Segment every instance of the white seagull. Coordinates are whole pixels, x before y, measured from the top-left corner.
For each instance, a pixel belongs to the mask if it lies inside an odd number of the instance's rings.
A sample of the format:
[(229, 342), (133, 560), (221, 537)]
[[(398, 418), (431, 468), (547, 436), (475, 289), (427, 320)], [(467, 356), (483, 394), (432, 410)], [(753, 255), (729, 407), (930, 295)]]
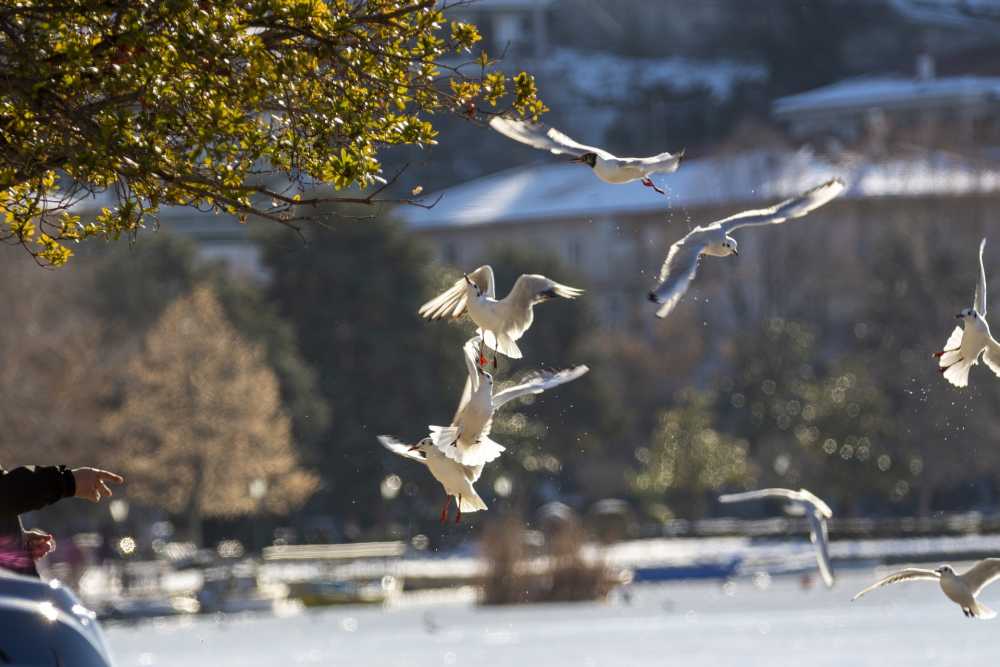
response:
[[(494, 272), (489, 265), (484, 265), (465, 275), (446, 291), (422, 305), (417, 313), (427, 320), (457, 319), (467, 312), (475, 324), (487, 347), (510, 358), (521, 358), (522, 354), (516, 343), (533, 322), (533, 305), (557, 297), (574, 299), (582, 294), (583, 290), (560, 284), (544, 276), (535, 274), (524, 274), (520, 276), (507, 296), (501, 300), (496, 300)], [(486, 365), (485, 357), (480, 353), (479, 364)], [(494, 354), (494, 368), (497, 359)]]
[(677, 153), (666, 152), (648, 157), (618, 158), (602, 148), (580, 144), (560, 131), (540, 123), (534, 123), (494, 116), (489, 123), (492, 128), (507, 137), (524, 144), (556, 154), (566, 154), (574, 156), (573, 161), (587, 164), (600, 179), (610, 184), (620, 184), (638, 180), (661, 194), (666, 193), (654, 184), (650, 177), (654, 173), (670, 173), (676, 171), (684, 154), (683, 150)]
[(944, 565), (932, 570), (917, 568), (907, 568), (894, 572), (858, 593), (852, 600), (856, 600), (876, 588), (899, 582), (915, 580), (936, 580), (947, 598), (959, 605), (967, 618), (992, 619), (997, 613), (976, 600), (977, 596), (990, 584), (1000, 578), (1000, 558), (988, 558), (980, 561), (964, 574), (958, 575), (950, 565)]
[(832, 511), (826, 503), (806, 489), (794, 490), (779, 488), (769, 488), (760, 490), (720, 496), (718, 500), (723, 503), (729, 503), (770, 498), (781, 498), (793, 503), (798, 510), (804, 512), (810, 524), (810, 538), (815, 548), (817, 562), (820, 573), (827, 587), (832, 587), (835, 582), (828, 550), (828, 535), (827, 520), (832, 517)]
[(430, 437), (434, 444), (446, 457), (466, 466), (480, 466), (497, 458), (506, 448), (489, 438), (495, 412), (509, 401), (530, 394), (539, 394), (554, 387), (576, 379), (588, 372), (589, 368), (584, 365), (558, 371), (546, 370), (529, 374), (517, 385), (493, 394), (493, 378), (476, 363), (477, 350), (481, 339), (477, 336), (468, 340), (463, 348), (469, 375), (458, 408), (449, 427), (429, 425)]
[(779, 224), (791, 219), (799, 218), (824, 205), (839, 195), (846, 187), (841, 179), (833, 179), (798, 196), (767, 209), (746, 211), (704, 226), (698, 226), (681, 239), (672, 245), (658, 277), (658, 284), (649, 294), (649, 299), (661, 305), (656, 314), (660, 318), (666, 317), (685, 293), (696, 274), (700, 258), (705, 255), (722, 257), (739, 254), (737, 241), (728, 234), (741, 227), (758, 225)]
[(986, 364), (996, 375), (1000, 376), (1000, 344), (992, 336), (986, 318), (987, 311), (986, 296), (986, 278), (983, 257), (986, 241), (985, 237), (981, 242), (979, 252), (980, 275), (974, 298), (974, 307), (965, 309), (955, 316), (964, 321), (964, 328), (956, 326), (942, 351), (935, 353), (939, 360), (939, 370), (950, 383), (957, 387), (963, 388), (967, 386), (970, 368), (978, 363), (979, 356), (985, 351), (983, 358)]
[(380, 435), (376, 437), (384, 447), (396, 454), (425, 464), (435, 479), (444, 487), (446, 496), (440, 517), (442, 523), (447, 522), (452, 496), (456, 499), (457, 510), (455, 522), (459, 524), (463, 512), (472, 512), (488, 509), (485, 503), (480, 497), (472, 485), (480, 478), (483, 466), (464, 466), (444, 456), (434, 445), (431, 438), (427, 437), (412, 445), (407, 445), (389, 435)]

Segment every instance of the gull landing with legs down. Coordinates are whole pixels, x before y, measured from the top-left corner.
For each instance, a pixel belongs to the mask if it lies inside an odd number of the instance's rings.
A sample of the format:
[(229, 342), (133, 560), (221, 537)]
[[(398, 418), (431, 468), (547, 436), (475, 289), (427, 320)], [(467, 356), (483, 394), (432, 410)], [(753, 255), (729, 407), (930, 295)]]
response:
[(466, 341), (463, 349), (468, 376), (457, 410), (449, 426), (429, 426), (431, 440), (443, 456), (466, 466), (480, 466), (499, 457), (505, 448), (490, 438), (494, 415), (498, 409), (510, 401), (528, 395), (539, 394), (547, 390), (576, 379), (587, 373), (589, 369), (585, 365), (559, 370), (543, 370), (530, 373), (516, 385), (494, 393), (493, 377), (476, 363), (477, 350), (482, 340), (477, 336)]
[(964, 323), (964, 328), (956, 326), (945, 345), (943, 350), (934, 354), (939, 360), (939, 372), (953, 385), (960, 388), (967, 387), (969, 374), (972, 366), (977, 365), (981, 354), (985, 363), (996, 375), (1000, 376), (1000, 344), (992, 336), (986, 318), (987, 311), (986, 294), (986, 277), (983, 258), (986, 239), (981, 240), (979, 251), (979, 280), (975, 292), (973, 308), (966, 308), (955, 316)]
[(455, 497), (457, 509), (454, 523), (460, 523), (463, 512), (469, 513), (487, 509), (485, 502), (480, 498), (473, 485), (481, 476), (483, 466), (466, 466), (444, 456), (435, 446), (431, 438), (427, 437), (412, 445), (407, 445), (391, 436), (381, 435), (376, 438), (388, 450), (398, 455), (424, 464), (435, 478), (444, 488), (446, 496), (441, 510), (440, 521), (445, 524), (448, 520), (451, 501)]

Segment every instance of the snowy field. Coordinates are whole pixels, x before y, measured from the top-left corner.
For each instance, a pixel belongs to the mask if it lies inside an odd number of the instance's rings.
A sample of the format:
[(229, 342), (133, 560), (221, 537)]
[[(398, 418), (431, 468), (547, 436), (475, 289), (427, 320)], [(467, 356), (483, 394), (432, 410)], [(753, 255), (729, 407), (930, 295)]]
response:
[[(744, 579), (724, 585), (705, 582), (636, 587), (629, 602), (617, 594), (609, 603), (486, 608), (466, 604), (408, 605), (387, 609), (345, 607), (284, 617), (260, 616), (182, 619), (108, 628), (109, 641), (119, 666), (250, 667), (299, 664), (362, 667), (416, 667), (446, 665), (485, 667), (526, 667), (545, 663), (546, 667), (701, 665), (775, 666), (797, 664), (862, 667), (995, 664), (1000, 651), (999, 622), (969, 620), (930, 583), (917, 582), (877, 591), (852, 604), (849, 598), (877, 575), (864, 569), (845, 574), (831, 593), (820, 588), (803, 589), (798, 577)], [(1000, 609), (1000, 588), (985, 591), (982, 602)]]

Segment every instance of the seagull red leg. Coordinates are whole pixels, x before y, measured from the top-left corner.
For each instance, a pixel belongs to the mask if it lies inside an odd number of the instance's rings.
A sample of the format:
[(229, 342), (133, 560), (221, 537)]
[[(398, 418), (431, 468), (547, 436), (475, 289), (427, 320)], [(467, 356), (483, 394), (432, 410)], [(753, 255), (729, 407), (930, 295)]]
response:
[(442, 507), (440, 517), (440, 521), (442, 524), (447, 523), (451, 498), (452, 497), (446, 493), (444, 505)]
[(461, 503), (462, 497), (460, 494), (457, 498), (457, 509), (455, 523), (458, 524), (461, 522), (462, 513), (461, 510)]
[(657, 192), (662, 195), (666, 195), (665, 191), (657, 186), (655, 184), (650, 178), (647, 177), (642, 179), (641, 183), (645, 186), (653, 189)]

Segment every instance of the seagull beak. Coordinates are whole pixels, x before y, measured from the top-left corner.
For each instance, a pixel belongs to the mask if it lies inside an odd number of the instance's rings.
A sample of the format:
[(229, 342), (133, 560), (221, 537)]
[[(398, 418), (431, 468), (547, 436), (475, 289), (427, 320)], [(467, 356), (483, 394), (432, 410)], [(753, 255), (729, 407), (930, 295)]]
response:
[(409, 446), (407, 450), (407, 451), (411, 452), (416, 450), (419, 449), (420, 445), (419, 443)]
[(739, 256), (739, 251), (737, 249), (733, 249), (733, 253), (735, 256)]
[(961, 313), (954, 316), (958, 319), (963, 319), (963, 315)]
[(585, 162), (582, 156), (577, 156), (572, 158), (568, 161), (572, 162), (579, 163)]
[(463, 274), (463, 276), (468, 285), (473, 285), (473, 283), (469, 277), (468, 274)]

